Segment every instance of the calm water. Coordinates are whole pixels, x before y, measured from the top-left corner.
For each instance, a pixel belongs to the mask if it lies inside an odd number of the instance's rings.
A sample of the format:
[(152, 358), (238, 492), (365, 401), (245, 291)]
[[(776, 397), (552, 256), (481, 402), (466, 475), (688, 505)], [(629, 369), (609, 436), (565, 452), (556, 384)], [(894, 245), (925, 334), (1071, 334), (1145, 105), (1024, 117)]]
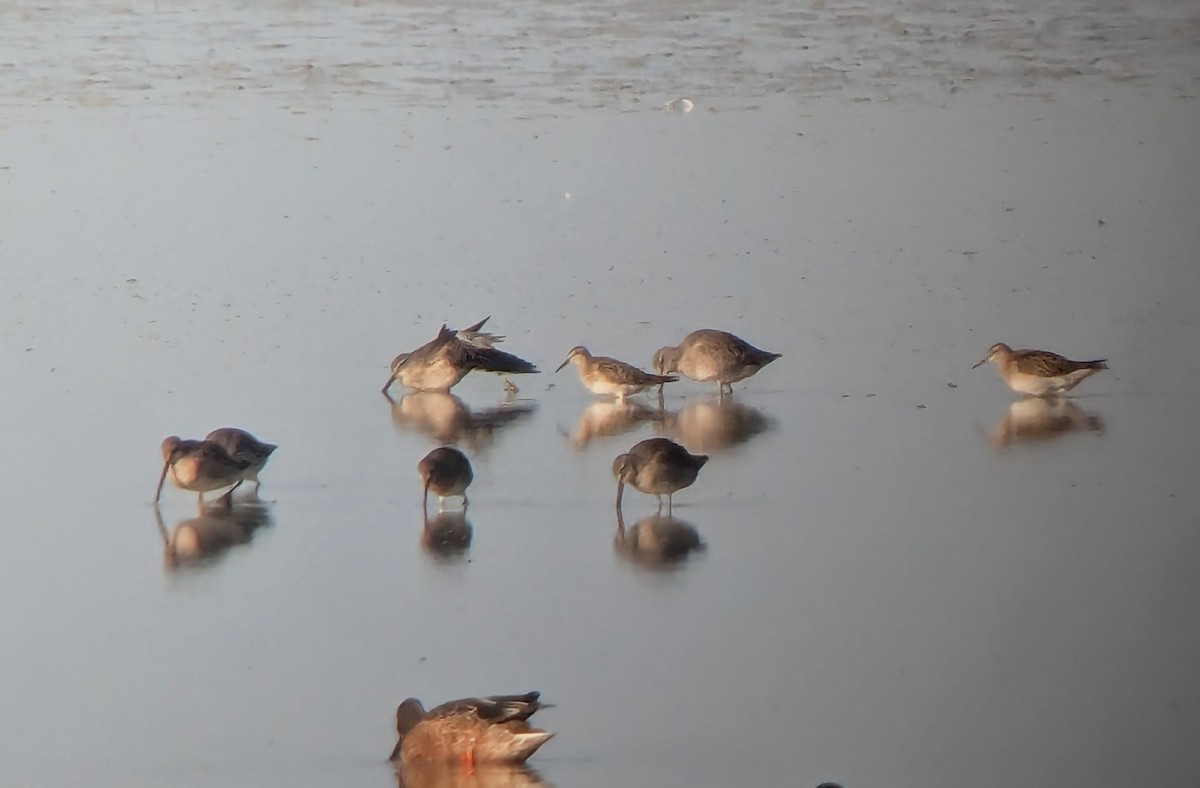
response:
[[(532, 760), (542, 780), (561, 786), (949, 786), (1197, 784), (1200, 725), (1200, 554), (1197, 321), (1200, 182), (1197, 23), (1184, 4), (935, 9), (911, 2), (885, 14), (866, 7), (514, 5), (512, 18), (480, 5), (216, 3), (202, 11), (171, 3), (16, 4), (1, 12), (0, 258), (0, 425), (7, 449), (5, 550), (0, 551), (0, 785), (395, 785), (386, 757), (398, 701), (537, 689), (558, 706), (539, 715), (559, 735)], [(647, 366), (653, 350), (700, 326), (723, 327), (783, 356), (719, 407), (709, 386), (686, 381), (625, 410), (594, 403), (570, 368), (551, 373), (574, 344)], [(656, 433), (713, 456), (674, 510), (707, 548), (665, 565), (615, 544), (613, 456)], [(150, 504), (164, 435), (198, 436), (230, 424), (282, 445), (263, 475), (263, 504), (197, 523), (193, 496), (168, 487), (159, 523)], [(473, 374), (449, 396), (380, 396), (393, 355), (489, 314), (505, 348), (541, 366), (508, 400), (498, 378)], [(969, 367), (999, 340), (1111, 361), (1067, 406), (1017, 402), (990, 369)], [(438, 552), (423, 544), (417, 459), (453, 439), (476, 463), (467, 549)], [(231, 546), (198, 563), (165, 564), (163, 541), (192, 527)], [(629, 491), (626, 524), (651, 533), (654, 499)], [(896, 47), (902, 29), (927, 31), (928, 46)], [(663, 103), (686, 96), (692, 112), (662, 111)], [(374, 76), (350, 84), (347, 63)]]

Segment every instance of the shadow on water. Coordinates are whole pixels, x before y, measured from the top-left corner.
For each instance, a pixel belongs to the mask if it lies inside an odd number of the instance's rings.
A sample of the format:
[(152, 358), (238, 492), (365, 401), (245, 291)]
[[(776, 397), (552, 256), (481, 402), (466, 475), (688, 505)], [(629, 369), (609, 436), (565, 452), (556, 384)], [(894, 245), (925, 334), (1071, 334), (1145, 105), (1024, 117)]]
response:
[(680, 566), (694, 553), (707, 549), (694, 525), (673, 517), (658, 514), (645, 517), (637, 521), (632, 527), (626, 528), (622, 513), (617, 510), (617, 527), (613, 544), (617, 554), (640, 566), (655, 569), (668, 569)]
[(737, 402), (729, 395), (690, 404), (677, 411), (667, 412), (664, 427), (667, 434), (692, 451), (702, 453), (731, 448), (748, 441), (758, 435), (774, 429), (774, 421), (757, 409)]
[(215, 505), (207, 507), (197, 516), (179, 521), (169, 533), (165, 526), (161, 510), (154, 506), (156, 524), (163, 543), (164, 565), (170, 570), (214, 565), (230, 548), (250, 542), (256, 529), (273, 524), (269, 508), (260, 501), (248, 502), (236, 502), (230, 506)]
[(996, 449), (1002, 450), (1016, 443), (1030, 443), (1050, 441), (1074, 432), (1089, 432), (1102, 433), (1105, 427), (1104, 421), (1098, 414), (1085, 410), (1068, 398), (1046, 398), (1028, 397), (1012, 403), (999, 423), (988, 435), (988, 439)]
[(664, 417), (661, 407), (656, 409), (634, 401), (599, 400), (589, 404), (581, 413), (574, 430), (568, 436), (571, 443), (576, 449), (585, 449), (593, 439), (622, 435), (637, 429), (641, 424), (649, 422), (662, 424)]
[(534, 413), (538, 407), (533, 400), (507, 400), (498, 406), (473, 410), (458, 397), (448, 393), (428, 391), (406, 393), (397, 400), (388, 395), (384, 395), (390, 404), (391, 419), (394, 427), (401, 432), (414, 429), (427, 435), (440, 444), (466, 443), (474, 447), (492, 444), (496, 431), (514, 424)]
[(469, 771), (455, 764), (447, 766), (442, 765), (410, 766), (396, 770), (397, 788), (514, 788), (547, 786), (538, 773), (528, 767), (499, 765), (477, 765)]
[(433, 515), (425, 514), (420, 544), (422, 548), (435, 560), (448, 562), (464, 560), (473, 540), (473, 526), (466, 518), (466, 510), (440, 511)]

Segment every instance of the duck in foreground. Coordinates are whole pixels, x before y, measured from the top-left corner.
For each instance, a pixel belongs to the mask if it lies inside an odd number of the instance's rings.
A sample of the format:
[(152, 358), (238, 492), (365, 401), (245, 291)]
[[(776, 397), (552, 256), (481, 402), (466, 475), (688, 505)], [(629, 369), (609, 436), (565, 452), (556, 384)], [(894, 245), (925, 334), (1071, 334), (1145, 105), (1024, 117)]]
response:
[(526, 374), (539, 372), (535, 365), (514, 355), (495, 349), (490, 345), (503, 338), (480, 332), (479, 328), (486, 322), (486, 318), (470, 328), (456, 331), (443, 325), (434, 339), (411, 352), (398, 355), (391, 364), (391, 375), (382, 390), (385, 395), (396, 380), (412, 390), (447, 392), (470, 372), (476, 370), (506, 374)]
[(657, 496), (660, 512), (662, 507), (662, 496), (667, 496), (668, 516), (671, 512), (673, 493), (694, 483), (700, 470), (709, 459), (707, 455), (692, 455), (683, 447), (666, 438), (650, 438), (637, 443), (626, 453), (615, 458), (612, 468), (614, 477), (618, 480), (616, 507), (620, 513), (624, 487), (627, 483), (639, 491)]
[(1004, 343), (997, 343), (990, 348), (986, 356), (971, 367), (976, 368), (987, 362), (995, 362), (1003, 380), (1013, 391), (1039, 397), (1052, 396), (1069, 392), (1087, 378), (1108, 367), (1105, 359), (1086, 361), (1073, 361), (1050, 351), (1030, 349), (1013, 349)]
[(432, 450), (418, 463), (418, 471), (424, 486), (423, 507), (427, 507), (428, 495), (431, 490), (439, 497), (439, 510), (446, 497), (463, 496), (463, 509), (469, 505), (466, 490), (473, 480), (473, 471), (469, 460), (464, 453), (452, 447), (445, 446)]
[(567, 364), (572, 363), (578, 368), (580, 380), (587, 389), (595, 394), (614, 395), (618, 401), (623, 401), (629, 395), (636, 394), (654, 386), (660, 386), (666, 383), (678, 381), (678, 376), (659, 375), (648, 373), (630, 364), (608, 357), (592, 355), (585, 346), (576, 346), (570, 350), (568, 355), (555, 371), (561, 371)]
[(156, 491), (155, 504), (159, 502), (164, 483), (169, 472), (175, 486), (188, 491), (197, 492), (199, 506), (203, 511), (204, 502), (203, 493), (230, 487), (229, 494), (242, 483), (250, 461), (232, 457), (222, 446), (210, 441), (182, 440), (177, 436), (169, 436), (162, 441), (161, 450), (164, 461), (163, 469)]
[(678, 372), (696, 381), (717, 381), (719, 394), (732, 393), (732, 383), (748, 378), (773, 361), (780, 358), (781, 354), (768, 352), (755, 347), (729, 332), (710, 329), (701, 329), (688, 334), (678, 346), (661, 348), (653, 355), (653, 366), (660, 375)]
[(246, 431), (236, 428), (227, 427), (214, 430), (207, 435), (205, 440), (218, 444), (234, 459), (239, 461), (245, 460), (248, 464), (242, 478), (254, 482), (256, 494), (260, 485), (258, 474), (263, 468), (274, 451), (278, 448), (276, 445), (262, 442)]
[(531, 727), (527, 721), (535, 712), (548, 706), (539, 702), (540, 693), (535, 691), (520, 695), (507, 695), (467, 698), (451, 701), (426, 711), (418, 698), (408, 698), (398, 707), (396, 715), (398, 741), (389, 759), (402, 764), (427, 763), (460, 763), (471, 768), (476, 763), (523, 763), (554, 734)]

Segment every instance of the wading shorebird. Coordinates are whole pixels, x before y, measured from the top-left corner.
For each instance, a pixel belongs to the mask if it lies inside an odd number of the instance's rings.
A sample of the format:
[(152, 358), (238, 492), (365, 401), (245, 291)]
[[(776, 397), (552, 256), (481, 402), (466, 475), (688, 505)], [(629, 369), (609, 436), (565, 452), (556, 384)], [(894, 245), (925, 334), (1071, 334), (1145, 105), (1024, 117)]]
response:
[(260, 484), (258, 474), (264, 467), (272, 453), (277, 449), (276, 445), (262, 442), (246, 431), (236, 428), (227, 427), (214, 430), (207, 435), (205, 440), (218, 444), (235, 460), (248, 462), (243, 478), (255, 483), (255, 494), (257, 494)]
[(613, 474), (618, 481), (616, 507), (620, 512), (624, 487), (627, 483), (641, 492), (657, 496), (660, 512), (662, 508), (662, 496), (667, 496), (668, 516), (671, 512), (673, 493), (694, 483), (700, 470), (709, 459), (707, 455), (692, 455), (683, 447), (666, 438), (650, 438), (636, 444), (626, 453), (615, 458), (612, 467)]
[(1040, 397), (1052, 396), (1069, 392), (1085, 379), (1101, 370), (1109, 369), (1105, 359), (1086, 361), (1074, 361), (1049, 351), (1030, 349), (1013, 349), (1003, 342), (992, 345), (985, 357), (972, 366), (973, 370), (986, 362), (995, 362), (1001, 377), (1014, 392)]
[(413, 390), (447, 392), (471, 371), (476, 370), (506, 374), (525, 374), (538, 372), (537, 366), (514, 355), (495, 349), (490, 345), (503, 338), (478, 332), (486, 319), (469, 328), (457, 332), (443, 324), (436, 338), (411, 352), (398, 355), (391, 364), (391, 374), (382, 390), (385, 395), (396, 380)]
[(155, 505), (160, 500), (162, 488), (169, 472), (175, 486), (188, 491), (197, 492), (199, 508), (203, 511), (204, 502), (203, 493), (231, 487), (224, 497), (228, 501), (228, 495), (241, 484), (249, 464), (248, 460), (232, 458), (222, 446), (210, 441), (182, 440), (176, 436), (169, 436), (162, 441), (161, 450), (164, 461), (163, 470), (156, 490)]
[(447, 446), (432, 450), (418, 463), (418, 471), (424, 486), (423, 508), (427, 508), (428, 496), (431, 490), (439, 497), (439, 511), (446, 497), (462, 496), (464, 511), (469, 503), (465, 492), (473, 480), (473, 471), (467, 456), (457, 449)]
[(408, 698), (397, 708), (396, 719), (398, 740), (389, 760), (406, 765), (416, 763), (459, 763), (471, 769), (476, 763), (498, 763), (521, 764), (555, 734), (529, 726), (528, 718), (547, 705), (539, 702), (540, 693), (535, 691), (520, 695), (509, 695), (469, 698), (451, 701), (426, 711), (418, 698)]
[(697, 381), (717, 381), (719, 394), (732, 393), (731, 384), (754, 375), (763, 367), (782, 355), (761, 350), (728, 332), (710, 329), (701, 329), (688, 334), (678, 346), (661, 348), (653, 355), (653, 366), (660, 375), (677, 372)]
[(637, 394), (648, 388), (679, 380), (677, 376), (657, 375), (646, 372), (630, 364), (609, 357), (593, 356), (586, 347), (576, 346), (570, 350), (568, 355), (555, 371), (561, 371), (567, 364), (572, 363), (578, 368), (580, 380), (586, 388), (594, 394), (607, 395), (614, 395), (618, 401), (623, 401), (628, 395)]

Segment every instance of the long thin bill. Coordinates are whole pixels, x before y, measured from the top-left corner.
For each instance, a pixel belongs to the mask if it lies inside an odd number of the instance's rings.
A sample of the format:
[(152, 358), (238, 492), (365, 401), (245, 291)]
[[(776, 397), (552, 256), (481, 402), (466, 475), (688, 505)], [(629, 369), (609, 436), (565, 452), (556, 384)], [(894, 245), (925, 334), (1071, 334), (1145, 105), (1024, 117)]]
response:
[(169, 460), (164, 462), (162, 473), (156, 489), (156, 495), (154, 501), (155, 505), (159, 502), (161, 495), (161, 491), (164, 485), (166, 476), (170, 466)]

